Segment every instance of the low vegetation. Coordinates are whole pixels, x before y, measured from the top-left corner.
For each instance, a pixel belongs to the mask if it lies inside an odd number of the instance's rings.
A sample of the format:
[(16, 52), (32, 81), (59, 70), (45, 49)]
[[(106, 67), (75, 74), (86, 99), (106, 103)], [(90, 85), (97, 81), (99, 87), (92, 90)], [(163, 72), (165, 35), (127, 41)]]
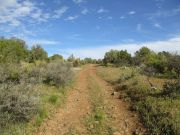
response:
[(90, 134), (95, 135), (109, 135), (113, 134), (112, 128), (107, 125), (107, 118), (105, 110), (104, 111), (105, 106), (101, 87), (99, 86), (92, 76), (90, 77), (89, 78), (89, 86), (90, 98), (89, 96), (90, 101), (92, 104), (92, 111), (90, 115), (86, 118), (86, 125), (88, 129)]
[(140, 50), (136, 51), (133, 57), (125, 50), (125, 51), (112, 50), (106, 53), (103, 60), (103, 65), (107, 67), (100, 67), (97, 73), (106, 80), (115, 85), (115, 90), (120, 92), (121, 94), (120, 98), (125, 100), (132, 101), (132, 110), (138, 112), (142, 122), (147, 130), (147, 134), (160, 134), (173, 135), (180, 134), (180, 107), (180, 77), (180, 55), (167, 52), (163, 51), (157, 53), (153, 51), (146, 47), (142, 47)]
[(147, 134), (160, 134), (175, 135), (180, 133), (180, 126), (179, 128), (180, 122), (180, 110), (179, 112), (180, 108), (179, 109), (180, 103), (179, 93), (180, 89), (179, 84), (180, 84), (179, 80), (173, 80), (161, 79), (153, 77), (149, 77), (141, 74), (141, 69), (133, 67), (121, 67), (117, 68), (113, 67), (99, 67), (97, 73), (99, 75), (108, 81), (115, 85), (115, 90), (120, 92), (121, 94), (120, 98), (124, 99), (125, 100), (131, 101), (132, 105), (131, 109), (138, 112), (142, 122), (146, 128), (147, 130)]
[(40, 126), (44, 119), (48, 117), (55, 108), (63, 104), (65, 100), (67, 87), (71, 84), (74, 74), (72, 70), (72, 64), (63, 60), (59, 56), (55, 55), (50, 58), (49, 59), (46, 51), (38, 45), (37, 46), (33, 46), (31, 50), (28, 50), (24, 41), (18, 39), (12, 38), (14, 39), (0, 39), (0, 134), (12, 134), (18, 135), (31, 134), (35, 130), (37, 126)]

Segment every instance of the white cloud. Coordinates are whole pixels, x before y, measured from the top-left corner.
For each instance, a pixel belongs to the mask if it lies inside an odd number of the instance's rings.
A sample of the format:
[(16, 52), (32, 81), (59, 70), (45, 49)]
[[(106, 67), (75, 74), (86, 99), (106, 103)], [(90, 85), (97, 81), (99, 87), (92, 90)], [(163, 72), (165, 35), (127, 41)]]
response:
[(88, 9), (84, 8), (86, 9), (84, 9), (80, 12), (84, 15), (88, 14), (89, 10), (88, 12)]
[(59, 9), (54, 11), (55, 15), (54, 14), (53, 18), (59, 18), (65, 13), (66, 13), (69, 8), (66, 6), (64, 6)]
[(97, 10), (97, 13), (105, 13), (109, 12), (109, 11), (103, 8), (99, 8), (101, 9)]
[(67, 21), (71, 21), (75, 20), (80, 16), (76, 15), (74, 16), (70, 16), (65, 19)]
[(150, 20), (163, 17), (170, 17), (174, 16), (179, 15), (180, 11), (180, 6), (177, 7), (170, 10), (159, 10), (153, 13), (149, 13), (144, 15), (148, 17), (148, 19), (152, 19)]
[(28, 0), (21, 1), (17, 0), (1, 0), (0, 3), (0, 24), (8, 24), (12, 26), (18, 26), (22, 24), (22, 22), (27, 20), (27, 16), (29, 18), (28, 20), (33, 19), (33, 21), (45, 21), (50, 18), (50, 15), (47, 13), (43, 13), (41, 9), (37, 7), (37, 4)]
[(41, 39), (37, 39), (35, 40), (29, 40), (28, 43), (30, 45), (40, 44), (41, 45), (56, 45), (61, 44), (61, 42), (52, 40)]
[(162, 28), (160, 24), (159, 23), (155, 23), (153, 26), (160, 29)]
[(111, 49), (124, 50), (126, 50), (132, 54), (133, 54), (142, 47), (145, 46), (146, 46), (151, 49), (155, 51), (155, 52), (164, 51), (174, 52), (178, 51), (179, 54), (180, 52), (180, 37), (174, 37), (176, 38), (171, 38), (163, 41), (159, 41), (147, 42), (139, 44), (135, 43), (125, 44), (107, 45), (102, 46), (98, 47), (91, 47), (79, 49), (64, 49), (59, 51), (59, 53), (63, 54), (65, 56), (70, 56), (68, 55), (73, 54), (77, 57), (83, 58), (87, 57), (96, 58), (103, 58), (105, 53)]
[(130, 15), (133, 15), (137, 13), (135, 11), (131, 11), (127, 13)]
[(79, 4), (85, 2), (85, 0), (73, 0), (74, 3)]
[(120, 16), (120, 19), (125, 19), (127, 17), (123, 16)]
[(39, 7), (43, 6), (39, 4), (31, 1), (29, 0), (22, 0), (24, 1), (16, 0), (0, 0), (0, 25), (3, 24), (9, 25), (13, 27), (15, 27), (19, 26), (28, 20), (28, 24), (30, 22), (36, 23), (49, 21), (47, 20), (52, 19), (57, 19), (61, 17), (66, 11), (67, 13), (68, 7), (66, 6), (62, 6), (61, 8), (57, 9), (52, 12), (47, 13), (47, 12), (44, 11), (46, 10)]

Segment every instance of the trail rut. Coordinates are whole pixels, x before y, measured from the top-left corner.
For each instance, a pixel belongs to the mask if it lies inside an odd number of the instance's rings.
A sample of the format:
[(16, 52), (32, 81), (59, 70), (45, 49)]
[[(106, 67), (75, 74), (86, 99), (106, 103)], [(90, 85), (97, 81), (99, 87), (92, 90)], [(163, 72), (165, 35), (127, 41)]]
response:
[(113, 87), (96, 75), (96, 67), (91, 65), (87, 65), (89, 66), (86, 66), (78, 73), (77, 78), (77, 82), (73, 89), (68, 93), (68, 97), (66, 102), (65, 107), (57, 109), (52, 117), (44, 121), (44, 122), (39, 128), (35, 134), (36, 135), (86, 135), (90, 134), (83, 122), (86, 116), (91, 113), (91, 104), (88, 100), (89, 93), (88, 86), (88, 78), (90, 74), (97, 82), (102, 88), (104, 93), (106, 106), (106, 113), (107, 113), (109, 117), (108, 124), (116, 130), (113, 134), (114, 135), (131, 135), (135, 133), (138, 134), (142, 134), (143, 130), (142, 126), (139, 122), (137, 115), (136, 115), (130, 111), (129, 110), (129, 105), (126, 103), (117, 98), (113, 97), (111, 94), (113, 91)]

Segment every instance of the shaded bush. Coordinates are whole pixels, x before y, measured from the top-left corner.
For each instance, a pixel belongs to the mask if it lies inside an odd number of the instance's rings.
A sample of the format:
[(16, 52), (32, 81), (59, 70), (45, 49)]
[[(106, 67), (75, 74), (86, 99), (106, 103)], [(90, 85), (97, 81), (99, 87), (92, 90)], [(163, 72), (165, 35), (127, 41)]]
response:
[[(143, 122), (147, 130), (147, 134), (154, 134), (165, 135), (163, 134), (170, 135), (175, 135), (176, 133), (175, 129), (176, 129), (174, 122), (172, 118), (172, 116), (170, 112), (166, 107), (163, 107), (163, 103), (159, 102), (158, 102), (152, 98), (148, 97), (144, 102), (140, 101), (135, 104), (136, 110), (139, 112), (141, 119)], [(160, 98), (159, 100), (161, 100)], [(162, 100), (164, 100), (163, 98)]]
[(31, 85), (23, 84), (14, 85), (13, 83), (8, 83), (10, 84), (0, 84), (0, 115), (1, 119), (3, 117), (0, 122), (0, 127), (6, 126), (7, 124), (15, 122), (29, 121), (33, 116), (33, 115), (37, 113), (38, 109), (38, 96), (33, 92), (33, 88)]
[(63, 87), (68, 83), (72, 81), (73, 76), (72, 65), (69, 63), (61, 62), (57, 63), (53, 62), (51, 63), (50, 63), (46, 66), (45, 71), (45, 78), (44, 82), (48, 84), (53, 85), (57, 87)]
[(0, 83), (9, 82), (16, 82), (16, 83), (20, 81), (20, 77), (22, 74), (22, 70), (21, 66), (19, 66), (16, 64), (1, 64), (0, 67)]
[(34, 84), (42, 83), (44, 81), (45, 77), (45, 67), (41, 66), (36, 66), (32, 67), (28, 72), (27, 70), (27, 76), (25, 73), (25, 77), (24, 75), (22, 82), (24, 80), (26, 82)]
[(172, 98), (176, 99), (174, 98), (179, 98), (180, 100), (180, 80), (178, 80), (174, 82), (166, 82), (163, 87), (162, 94), (163, 96)]

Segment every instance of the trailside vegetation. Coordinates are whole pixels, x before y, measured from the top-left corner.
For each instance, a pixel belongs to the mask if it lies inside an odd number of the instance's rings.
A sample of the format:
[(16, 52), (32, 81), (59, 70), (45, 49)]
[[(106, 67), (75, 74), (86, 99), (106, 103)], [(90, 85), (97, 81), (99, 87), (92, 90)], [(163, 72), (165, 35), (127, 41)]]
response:
[(52, 56), (49, 59), (47, 53), (40, 45), (36, 45), (29, 49), (24, 41), (16, 38), (12, 38), (10, 39), (0, 39), (0, 134), (11, 134), (11, 133), (20, 135), (23, 134), (31, 134), (36, 126), (39, 126), (48, 115), (48, 112), (52, 110), (53, 108), (62, 104), (65, 98), (65, 87), (72, 83), (74, 73), (72, 69), (72, 64), (64, 61), (62, 56), (57, 54)]

